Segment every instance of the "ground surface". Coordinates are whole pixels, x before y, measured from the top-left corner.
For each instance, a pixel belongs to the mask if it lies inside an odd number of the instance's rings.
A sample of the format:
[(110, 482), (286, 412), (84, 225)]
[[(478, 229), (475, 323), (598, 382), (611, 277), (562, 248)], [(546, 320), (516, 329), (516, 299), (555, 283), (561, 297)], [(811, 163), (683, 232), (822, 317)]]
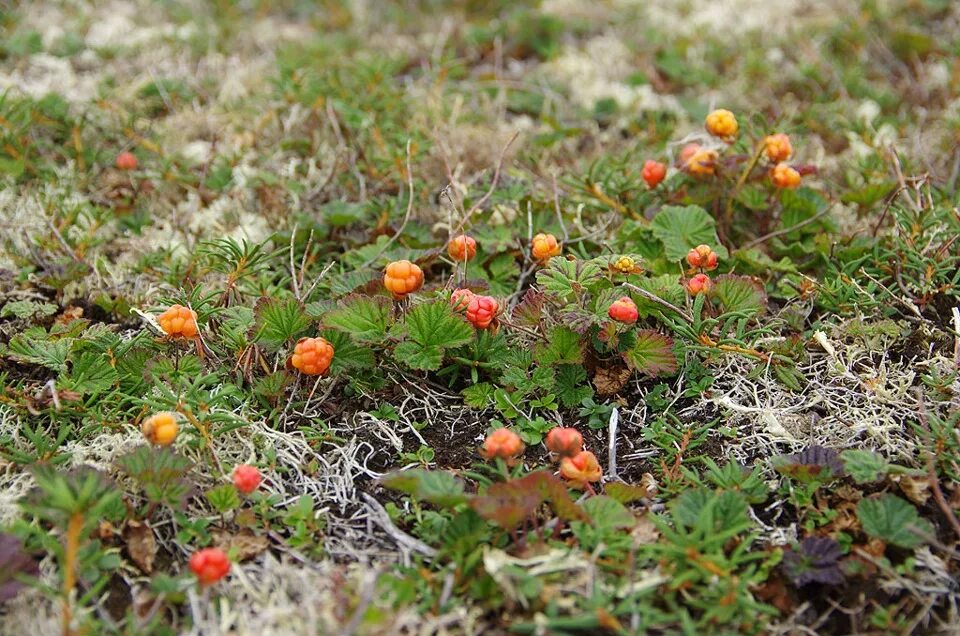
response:
[[(0, 228), (0, 634), (242, 634), (955, 633), (960, 620), (960, 435), (957, 428), (960, 116), (960, 7), (946, 0), (698, 0), (661, 2), (288, 2), (35, 2), (0, 11)], [(578, 427), (602, 469), (603, 481), (568, 490), (542, 440), (548, 428)], [(458, 285), (495, 298), (502, 312), (492, 329), (476, 330), (447, 300)], [(333, 364), (321, 379), (299, 374), (289, 361), (298, 338), (319, 335), (334, 344)], [(800, 188), (777, 188), (761, 140), (773, 133), (789, 133)], [(192, 552), (213, 544), (231, 556), (231, 574), (203, 589), (186, 566)], [(423, 289), (395, 302), (380, 284), (386, 264), (414, 260), (426, 274)], [(500, 425), (518, 432), (527, 446), (517, 464), (480, 458), (477, 447)], [(720, 255), (709, 292), (694, 295), (686, 252), (703, 242)], [(170, 338), (155, 321), (174, 302), (196, 311), (201, 340)], [(175, 413), (180, 433), (166, 449), (150, 448), (140, 425), (161, 410)], [(704, 131), (705, 116), (716, 107), (734, 112), (740, 131), (725, 141)], [(478, 240), (478, 255), (464, 268), (447, 255), (446, 243), (462, 230)], [(256, 465), (265, 479), (253, 494), (239, 498), (229, 476), (239, 464)], [(626, 294), (640, 307), (635, 326), (611, 321), (607, 307)], [(559, 238), (563, 254), (539, 263), (531, 249), (540, 231)], [(640, 173), (649, 158), (670, 166), (665, 181), (651, 189)], [(715, 153), (699, 170), (679, 158), (688, 142)], [(137, 158), (133, 170), (116, 163), (124, 150)]]

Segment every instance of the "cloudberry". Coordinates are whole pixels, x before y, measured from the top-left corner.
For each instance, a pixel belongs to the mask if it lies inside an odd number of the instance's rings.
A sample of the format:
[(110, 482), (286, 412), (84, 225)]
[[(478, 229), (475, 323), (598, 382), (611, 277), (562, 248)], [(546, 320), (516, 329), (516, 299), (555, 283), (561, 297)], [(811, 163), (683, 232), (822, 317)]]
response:
[(534, 259), (543, 262), (548, 261), (551, 257), (559, 255), (563, 249), (554, 235), (546, 233), (539, 233), (533, 237), (531, 251)]
[(179, 429), (176, 419), (176, 415), (171, 412), (160, 412), (149, 417), (141, 423), (141, 431), (145, 438), (152, 444), (160, 446), (169, 446), (175, 439)]
[(701, 146), (696, 143), (688, 143), (680, 151), (678, 159), (678, 164), (681, 168), (685, 168), (692, 157), (701, 150)]
[(792, 146), (789, 136), (783, 133), (778, 133), (764, 137), (764, 152), (769, 161), (776, 163), (786, 161), (792, 154)]
[(475, 295), (470, 289), (464, 288), (458, 288), (452, 292), (450, 301), (453, 309), (458, 312), (466, 311)]
[(654, 188), (663, 181), (666, 175), (667, 168), (665, 164), (652, 160), (647, 160), (644, 165), (642, 171), (642, 177), (647, 184), (649, 188)]
[(612, 303), (608, 310), (608, 316), (615, 321), (628, 324), (632, 324), (636, 322), (638, 318), (638, 310), (636, 305), (630, 297), (624, 296)]
[(708, 271), (717, 268), (718, 256), (709, 246), (702, 244), (690, 250), (686, 258), (689, 265), (695, 268), (701, 268)]
[(391, 292), (395, 299), (401, 299), (407, 295), (420, 289), (424, 281), (424, 275), (419, 266), (407, 260), (401, 260), (390, 263), (386, 268), (383, 279), (385, 288)]
[(703, 273), (699, 273), (690, 278), (687, 282), (687, 289), (690, 294), (695, 296), (701, 293), (709, 292), (712, 286), (712, 282), (709, 276)]
[(174, 337), (194, 338), (198, 335), (197, 317), (196, 313), (190, 309), (176, 303), (158, 317), (158, 322), (165, 333), (169, 336)]
[(571, 486), (581, 488), (588, 483), (601, 481), (602, 471), (596, 456), (592, 452), (583, 450), (571, 457), (565, 457), (561, 460), (560, 469), (560, 473), (562, 477), (569, 481)]
[(296, 343), (291, 360), (292, 366), (305, 375), (322, 375), (327, 371), (334, 357), (334, 349), (330, 342), (320, 337), (315, 338), (302, 338)]
[(583, 445), (583, 438), (580, 432), (574, 428), (564, 427), (555, 427), (548, 432), (546, 436), (545, 443), (546, 447), (553, 453), (561, 457), (571, 457), (576, 455), (581, 452)]
[(477, 244), (475, 239), (464, 234), (455, 237), (448, 243), (447, 250), (448, 254), (454, 261), (461, 262), (467, 262), (471, 260), (475, 257), (477, 250)]
[(710, 134), (723, 139), (730, 139), (736, 136), (739, 130), (739, 126), (735, 116), (731, 111), (724, 109), (717, 109), (708, 114), (705, 123), (705, 128)]
[(478, 329), (487, 329), (493, 321), (496, 316), (499, 309), (499, 304), (493, 297), (480, 295), (473, 295), (470, 300), (466, 310), (466, 318)]
[(498, 428), (488, 435), (483, 444), (480, 453), (485, 459), (503, 458), (504, 459), (512, 459), (518, 456), (523, 452), (525, 447), (519, 436), (511, 430), (504, 428)]
[(715, 174), (715, 168), (718, 157), (718, 153), (713, 150), (701, 148), (695, 151), (684, 164), (685, 169), (691, 174), (697, 176), (710, 176)]
[(135, 155), (128, 151), (123, 151), (117, 155), (115, 162), (116, 169), (127, 171), (135, 170), (138, 165), (138, 161)]
[(642, 270), (635, 260), (631, 257), (627, 256), (621, 256), (609, 267), (613, 270), (623, 274), (638, 273)]
[(801, 184), (801, 176), (799, 172), (786, 163), (779, 163), (771, 170), (771, 181), (778, 189), (795, 189)]
[(191, 570), (197, 577), (200, 583), (205, 586), (215, 583), (225, 576), (229, 572), (231, 565), (229, 559), (224, 551), (218, 548), (212, 547), (202, 549), (194, 553), (189, 560), (189, 566)]
[(233, 482), (236, 489), (241, 493), (246, 495), (251, 493), (258, 488), (262, 480), (260, 472), (255, 466), (243, 464), (235, 467), (233, 474)]

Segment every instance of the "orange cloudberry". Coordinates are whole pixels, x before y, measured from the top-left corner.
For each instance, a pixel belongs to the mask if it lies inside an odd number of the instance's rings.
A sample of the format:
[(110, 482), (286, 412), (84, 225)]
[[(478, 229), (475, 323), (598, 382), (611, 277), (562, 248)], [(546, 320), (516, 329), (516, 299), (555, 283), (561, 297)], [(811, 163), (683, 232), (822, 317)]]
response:
[(179, 429), (174, 412), (160, 412), (149, 417), (142, 422), (140, 427), (143, 435), (150, 443), (160, 446), (169, 446), (175, 439)]
[(632, 299), (628, 296), (624, 296), (612, 303), (608, 310), (608, 316), (613, 320), (628, 324), (632, 324), (636, 322), (638, 318), (638, 308)]
[(291, 360), (291, 365), (305, 375), (322, 375), (327, 371), (334, 357), (334, 349), (330, 342), (320, 337), (314, 338), (302, 338), (296, 343)]
[(778, 133), (764, 137), (764, 153), (769, 161), (776, 163), (783, 162), (790, 158), (793, 150), (789, 136), (783, 133)]
[(562, 251), (562, 247), (554, 235), (546, 233), (539, 233), (533, 237), (531, 251), (533, 258), (538, 261), (544, 262), (548, 261), (551, 257), (559, 255)]
[(449, 241), (447, 248), (448, 255), (455, 261), (460, 262), (467, 262), (471, 260), (475, 257), (477, 250), (477, 243), (473, 238), (464, 234), (460, 234)]
[(800, 184), (802, 179), (800, 173), (795, 169), (789, 165), (781, 162), (776, 165), (772, 170), (770, 176), (772, 183), (779, 189), (796, 189)]
[(229, 571), (231, 566), (230, 561), (225, 552), (219, 548), (212, 547), (202, 549), (195, 552), (191, 557), (189, 561), (189, 566), (191, 570), (197, 577), (200, 583), (205, 586), (215, 583), (224, 577)]
[(158, 317), (158, 322), (163, 330), (168, 336), (172, 337), (195, 338), (198, 333), (197, 316), (195, 312), (188, 308), (176, 303)]
[(705, 129), (712, 135), (724, 139), (731, 139), (738, 134), (739, 126), (735, 116), (731, 111), (724, 109), (717, 109), (708, 114), (705, 121)]
[(466, 318), (478, 329), (487, 329), (491, 324), (496, 316), (499, 309), (499, 304), (493, 297), (481, 295), (473, 295), (470, 300), (466, 310)]
[(687, 255), (686, 260), (691, 267), (697, 268), (701, 268), (705, 270), (712, 270), (716, 268), (718, 263), (718, 255), (708, 245), (702, 244), (695, 248), (691, 249)]
[(709, 292), (712, 286), (712, 282), (709, 276), (703, 273), (699, 273), (690, 278), (687, 282), (687, 289), (690, 294), (695, 296), (701, 293)]
[(498, 428), (490, 433), (486, 438), (479, 453), (486, 459), (502, 458), (508, 460), (518, 457), (524, 450), (525, 446), (519, 436), (514, 432), (505, 428)]
[(383, 279), (385, 288), (392, 293), (395, 299), (401, 299), (407, 295), (420, 289), (424, 281), (424, 276), (420, 267), (408, 260), (392, 261), (386, 268)]
[(602, 471), (596, 456), (592, 452), (583, 450), (573, 456), (565, 457), (561, 460), (560, 469), (560, 473), (562, 477), (569, 481), (571, 486), (579, 488), (583, 487), (588, 483), (601, 481)]
[(581, 452), (583, 445), (583, 436), (577, 429), (569, 427), (553, 427), (547, 434), (545, 440), (546, 447), (553, 453), (560, 457), (571, 457), (576, 455)]
[(642, 177), (649, 187), (653, 188), (663, 181), (666, 175), (667, 168), (665, 164), (652, 160), (647, 160), (644, 165), (642, 171)]

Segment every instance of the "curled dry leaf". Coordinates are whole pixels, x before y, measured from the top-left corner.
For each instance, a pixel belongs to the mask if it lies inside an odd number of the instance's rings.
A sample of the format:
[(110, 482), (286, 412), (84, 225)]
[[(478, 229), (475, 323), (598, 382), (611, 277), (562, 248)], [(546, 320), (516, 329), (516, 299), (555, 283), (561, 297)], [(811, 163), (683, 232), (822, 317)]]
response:
[(127, 552), (135, 565), (146, 574), (151, 574), (157, 550), (156, 538), (153, 531), (146, 522), (131, 520), (124, 527), (122, 536), (127, 548)]
[(269, 546), (269, 540), (264, 536), (255, 535), (252, 530), (245, 528), (236, 533), (220, 530), (212, 532), (215, 547), (219, 548), (231, 555), (235, 561), (240, 562), (251, 559), (265, 551)]
[(902, 492), (914, 503), (922, 506), (927, 502), (931, 495), (929, 478), (925, 476), (900, 475), (893, 479), (897, 482)]

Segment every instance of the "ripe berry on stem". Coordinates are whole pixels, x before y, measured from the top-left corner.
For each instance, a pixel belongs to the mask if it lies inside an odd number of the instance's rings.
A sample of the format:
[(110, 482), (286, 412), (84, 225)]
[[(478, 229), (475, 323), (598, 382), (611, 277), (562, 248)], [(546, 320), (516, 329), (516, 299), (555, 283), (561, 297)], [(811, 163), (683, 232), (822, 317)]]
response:
[(237, 490), (244, 495), (248, 495), (258, 488), (262, 481), (262, 477), (259, 470), (255, 466), (243, 464), (235, 467), (233, 474), (233, 482)]
[(608, 310), (608, 316), (615, 321), (627, 324), (632, 324), (636, 322), (638, 318), (638, 308), (632, 299), (628, 296), (624, 296), (612, 303)]
[(571, 486), (577, 488), (583, 488), (589, 483), (601, 481), (602, 471), (596, 456), (592, 452), (583, 450), (571, 457), (565, 457), (561, 460), (560, 469), (560, 473), (563, 478), (569, 481)]
[(546, 263), (551, 257), (559, 255), (562, 251), (562, 247), (559, 243), (554, 235), (546, 233), (539, 233), (532, 238), (531, 252), (534, 259)]
[(385, 288), (390, 291), (395, 299), (400, 300), (407, 295), (420, 289), (424, 281), (424, 276), (420, 267), (408, 260), (392, 261), (386, 268), (383, 279)]
[(705, 129), (713, 136), (728, 140), (732, 139), (738, 132), (739, 126), (735, 116), (731, 111), (724, 109), (718, 109), (709, 113), (705, 121)]
[(214, 584), (225, 576), (229, 571), (231, 566), (230, 561), (225, 552), (218, 548), (212, 547), (202, 549), (194, 553), (189, 560), (189, 566), (191, 570), (197, 577), (201, 585), (206, 586)]
[(772, 170), (770, 175), (772, 183), (779, 189), (796, 189), (800, 184), (802, 179), (800, 173), (795, 169), (789, 165), (781, 162), (776, 165)]
[(158, 317), (158, 323), (166, 334), (171, 337), (195, 338), (198, 333), (197, 316), (195, 312), (188, 308), (178, 304), (174, 304)]
[(712, 286), (712, 281), (709, 276), (703, 273), (699, 273), (692, 277), (687, 282), (687, 289), (690, 294), (695, 296), (701, 293), (709, 292)]
[(175, 413), (171, 412), (160, 412), (149, 417), (140, 424), (141, 431), (145, 438), (152, 444), (159, 446), (169, 446), (175, 439), (179, 429)]
[(485, 459), (501, 458), (507, 460), (512, 460), (521, 454), (524, 450), (525, 446), (519, 436), (511, 430), (504, 428), (500, 428), (491, 432), (485, 440), (481, 448), (480, 453)]
[(555, 427), (548, 432), (545, 439), (545, 445), (551, 452), (561, 457), (571, 457), (576, 455), (581, 452), (583, 445), (583, 438), (581, 433), (574, 428), (568, 427)]
[(666, 175), (667, 168), (665, 164), (652, 160), (647, 160), (644, 165), (642, 171), (642, 177), (650, 189), (654, 188), (663, 181)]
[(135, 155), (128, 151), (123, 151), (117, 155), (115, 162), (116, 169), (127, 171), (135, 170), (138, 165), (138, 161)]
[(487, 329), (491, 324), (495, 318), (499, 310), (499, 304), (493, 297), (473, 294), (467, 306), (466, 313), (467, 320), (478, 329)]
[(792, 154), (792, 145), (789, 136), (783, 133), (778, 133), (764, 137), (764, 152), (768, 160), (774, 163), (786, 161)]
[(315, 338), (302, 338), (296, 343), (291, 360), (291, 365), (305, 375), (322, 375), (327, 371), (334, 357), (334, 348), (328, 341), (320, 337)]
[(477, 250), (477, 244), (475, 239), (464, 234), (455, 237), (448, 243), (447, 250), (448, 254), (454, 261), (461, 262), (467, 262), (471, 260), (475, 257)]
[(716, 268), (718, 263), (718, 255), (709, 246), (702, 244), (690, 250), (686, 258), (689, 265), (695, 268), (701, 268), (705, 270), (712, 270)]

